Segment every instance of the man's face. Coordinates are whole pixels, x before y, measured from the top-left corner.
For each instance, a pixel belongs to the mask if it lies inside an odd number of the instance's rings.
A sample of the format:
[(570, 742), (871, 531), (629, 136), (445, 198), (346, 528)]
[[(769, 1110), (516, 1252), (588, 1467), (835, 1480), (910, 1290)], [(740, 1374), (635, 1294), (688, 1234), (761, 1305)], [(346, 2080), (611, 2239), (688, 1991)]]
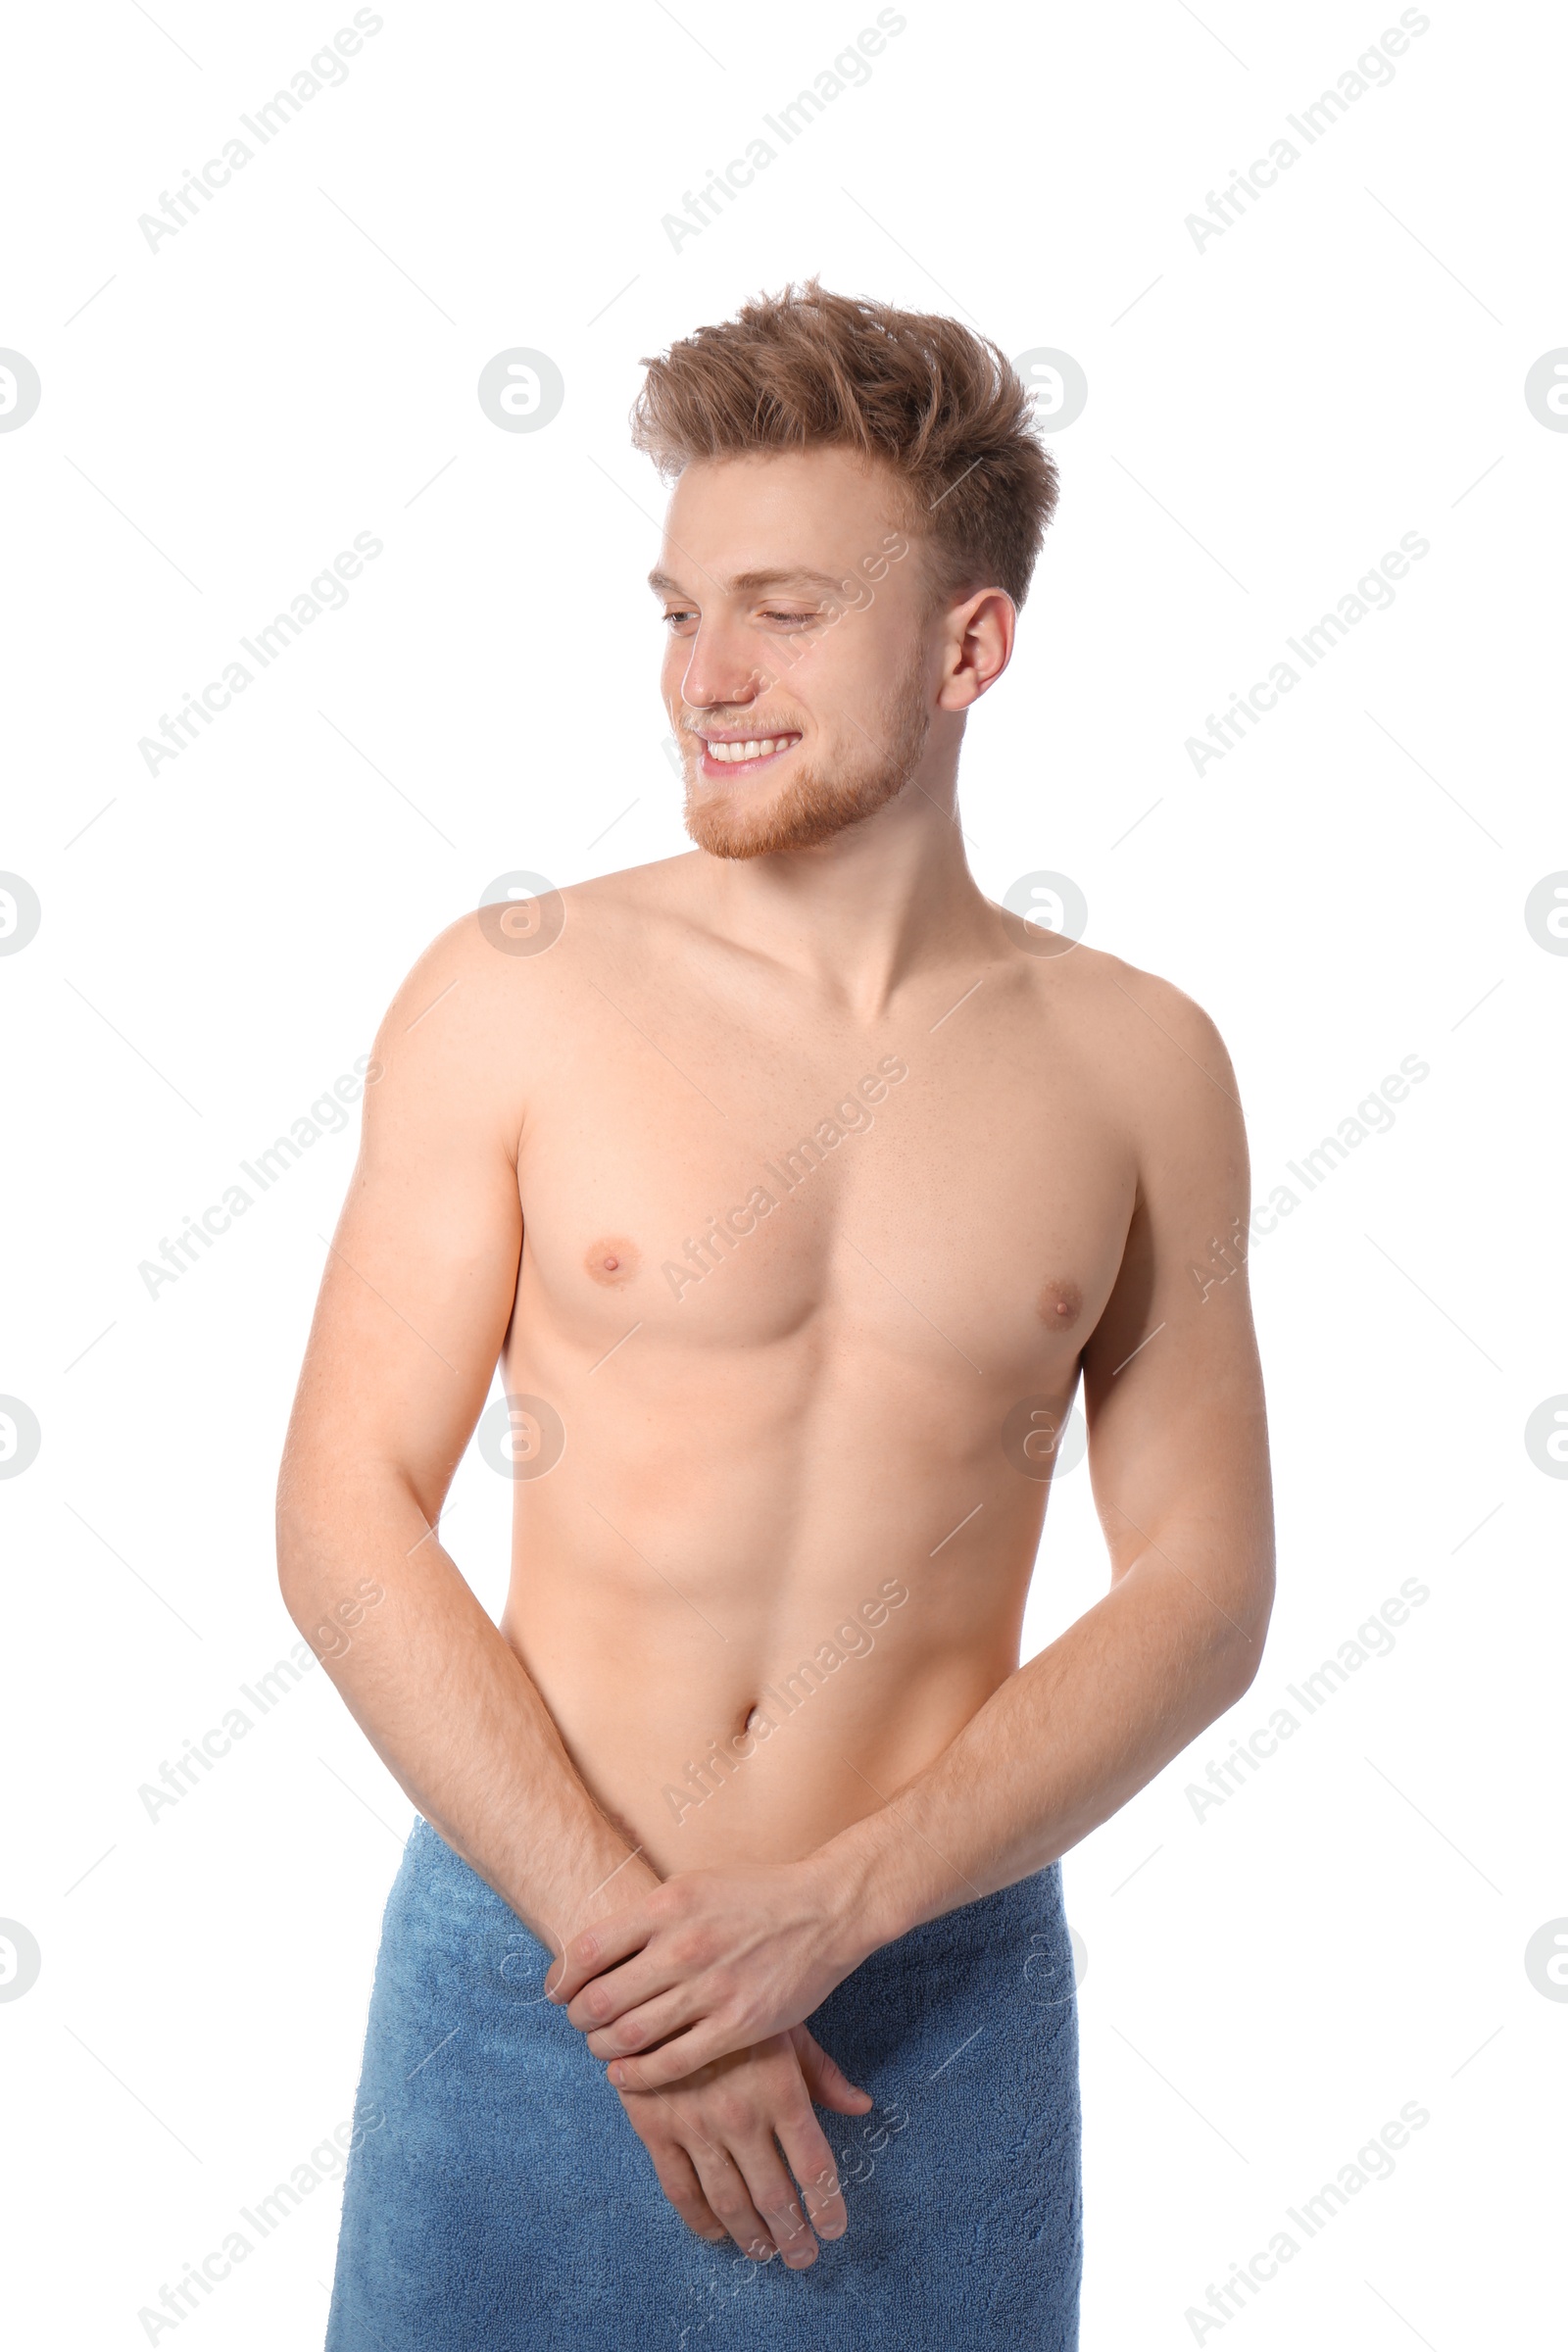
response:
[(909, 780), (924, 751), (935, 702), (927, 678), (931, 616), (921, 550), (901, 527), (895, 482), (879, 467), (865, 467), (844, 450), (827, 449), (692, 464), (673, 488), (654, 588), (666, 617), (662, 692), (685, 771), (687, 831), (703, 850), (731, 859), (813, 847), (884, 807)]

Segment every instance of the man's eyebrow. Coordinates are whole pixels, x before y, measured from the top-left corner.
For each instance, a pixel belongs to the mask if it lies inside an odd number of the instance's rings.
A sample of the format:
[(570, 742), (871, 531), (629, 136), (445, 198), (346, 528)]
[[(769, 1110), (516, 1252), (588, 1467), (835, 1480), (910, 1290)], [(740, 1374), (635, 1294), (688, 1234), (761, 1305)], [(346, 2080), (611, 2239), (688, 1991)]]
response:
[[(828, 594), (842, 593), (849, 584), (838, 575), (804, 567), (790, 567), (754, 570), (736, 575), (725, 584), (730, 592), (755, 593), (798, 587), (813, 589)], [(680, 595), (685, 593), (680, 584), (666, 573), (657, 568), (649, 574), (649, 586), (656, 594)]]
[(840, 576), (803, 567), (756, 570), (738, 575), (729, 583), (732, 589), (748, 592), (760, 592), (797, 586), (813, 588), (829, 593), (841, 592), (847, 583)]

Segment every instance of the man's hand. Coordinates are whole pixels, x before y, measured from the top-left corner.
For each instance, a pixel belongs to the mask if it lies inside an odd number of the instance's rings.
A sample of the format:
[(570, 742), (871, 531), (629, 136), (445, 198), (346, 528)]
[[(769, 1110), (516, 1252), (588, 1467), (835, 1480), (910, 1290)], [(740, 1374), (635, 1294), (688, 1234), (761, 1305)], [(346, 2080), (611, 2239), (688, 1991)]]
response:
[[(729, 2235), (749, 2258), (764, 2263), (776, 2250), (790, 2268), (807, 2268), (816, 2259), (817, 2235), (831, 2241), (844, 2233), (848, 2219), (831, 2149), (813, 2112), (813, 2102), (845, 2115), (862, 2115), (873, 2103), (870, 2094), (854, 2086), (803, 2027), (703, 2068), (665, 2091), (624, 2085), (619, 2092), (629, 2120), (648, 2151), (664, 2193), (688, 2227), (712, 2244)], [(639, 2062), (630, 2061), (626, 2072), (634, 2080)]]
[[(735, 1866), (680, 1873), (569, 1941), (550, 1998), (567, 2003), (570, 2022), (586, 2034), (591, 2054), (612, 2061), (608, 2077), (615, 2087), (664, 2088), (704, 2067), (797, 2028), (867, 1953), (849, 1925), (844, 1891), (812, 1859), (795, 1864)], [(634, 2075), (625, 2062), (640, 2052)]]

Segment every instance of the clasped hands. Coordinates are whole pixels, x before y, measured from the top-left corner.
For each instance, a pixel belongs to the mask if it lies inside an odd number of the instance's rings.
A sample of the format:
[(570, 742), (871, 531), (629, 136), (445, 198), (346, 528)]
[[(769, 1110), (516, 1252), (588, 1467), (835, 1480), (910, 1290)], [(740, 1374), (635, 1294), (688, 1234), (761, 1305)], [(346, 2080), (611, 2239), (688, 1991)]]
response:
[(843, 2115), (863, 2115), (873, 2103), (816, 2043), (803, 2022), (865, 1955), (828, 1873), (809, 1858), (804, 1863), (747, 1865), (680, 1872), (568, 1941), (547, 1989), (603, 2061), (672, 2205), (691, 2229), (714, 2243), (728, 2234), (755, 2261), (779, 2253), (789, 2268), (805, 2268), (816, 2257), (816, 2239), (841, 2236), (848, 2221), (831, 2150), (813, 2112), (813, 2102)]

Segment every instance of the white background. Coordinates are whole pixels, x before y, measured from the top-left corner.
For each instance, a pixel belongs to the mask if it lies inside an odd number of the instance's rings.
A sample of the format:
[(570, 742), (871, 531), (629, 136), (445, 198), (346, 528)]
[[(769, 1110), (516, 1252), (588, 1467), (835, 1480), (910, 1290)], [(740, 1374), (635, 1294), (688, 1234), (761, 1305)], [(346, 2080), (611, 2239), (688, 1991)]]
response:
[[(38, 414), (0, 442), (9, 687), (1, 864), (39, 893), (42, 928), (0, 967), (11, 1186), (0, 1384), (39, 1417), (40, 1454), (0, 1492), (5, 1532), (7, 1835), (0, 1910), (38, 1938), (41, 1976), (1, 2010), (11, 2330), (24, 2344), (142, 2344), (138, 2314), (351, 2113), (379, 1913), (411, 1811), (318, 1671), (156, 1822), (136, 1792), (293, 1643), (270, 1565), (270, 1497), (284, 1419), (354, 1135), (327, 1137), (177, 1282), (151, 1298), (136, 1268), (367, 1051), (385, 1001), (425, 941), (512, 867), (567, 882), (684, 847), (656, 691), (656, 481), (624, 431), (643, 355), (795, 275), (969, 318), (1011, 353), (1063, 348), (1087, 370), (1088, 408), (1055, 441), (1064, 489), (1009, 676), (969, 729), (962, 806), (983, 888), (1051, 867), (1087, 893), (1090, 941), (1173, 979), (1213, 1013), (1236, 1059), (1259, 1200), (1406, 1054), (1431, 1076), (1254, 1253), (1281, 1504), (1281, 1598), (1260, 1678), (1239, 1707), (1065, 1864), (1069, 1914), (1085, 1944), (1086, 2348), (1527, 2343), (1561, 2301), (1546, 2245), (1560, 2204), (1563, 2005), (1531, 1984), (1526, 1941), (1568, 1908), (1559, 1816), (1564, 1485), (1528, 1458), (1523, 1424), (1568, 1382), (1557, 1217), (1565, 959), (1526, 931), (1526, 893), (1568, 862), (1558, 713), (1567, 440), (1526, 408), (1526, 370), (1568, 338), (1561, 233), (1563, 19), (1544, 10), (1437, 6), (1396, 69), (1309, 148), (1285, 126), (1399, 17), (1366, 0), (1297, 10), (1136, 0), (1113, 11), (911, 7), (883, 56), (713, 223), (675, 251), (661, 221), (875, 19), (868, 0), (763, 13), (626, 0), (593, 13), (390, 4), (351, 68), (156, 252), (137, 224), (351, 18), (322, 0), (254, 10), (97, 4), (15, 24), (0, 162), (11, 236), (0, 333), (42, 376)], [(325, 2184), (172, 2334), (239, 2349), (320, 2340), (339, 2193)], [(362, 531), (384, 543), (351, 593), (156, 776), (136, 746)], [(1184, 745), (1409, 531), (1431, 552), (1240, 747), (1197, 775)], [(1252, 1780), (1199, 1820), (1187, 1789), (1411, 1576), (1431, 1597)], [(1431, 2122), (1246, 2309), (1204, 2334), (1185, 2314), (1411, 2100)], [(1081, 1469), (1054, 1499), (1028, 1629), (1037, 1648), (1102, 1589), (1104, 1557)], [(500, 432), (475, 399), (480, 367), (512, 345), (549, 353), (567, 394), (546, 430)], [(450, 1543), (487, 1604), (499, 1605), (510, 1490), (470, 1454), (456, 1485)], [(1184, 221), (1284, 132), (1301, 160), (1201, 251)]]

